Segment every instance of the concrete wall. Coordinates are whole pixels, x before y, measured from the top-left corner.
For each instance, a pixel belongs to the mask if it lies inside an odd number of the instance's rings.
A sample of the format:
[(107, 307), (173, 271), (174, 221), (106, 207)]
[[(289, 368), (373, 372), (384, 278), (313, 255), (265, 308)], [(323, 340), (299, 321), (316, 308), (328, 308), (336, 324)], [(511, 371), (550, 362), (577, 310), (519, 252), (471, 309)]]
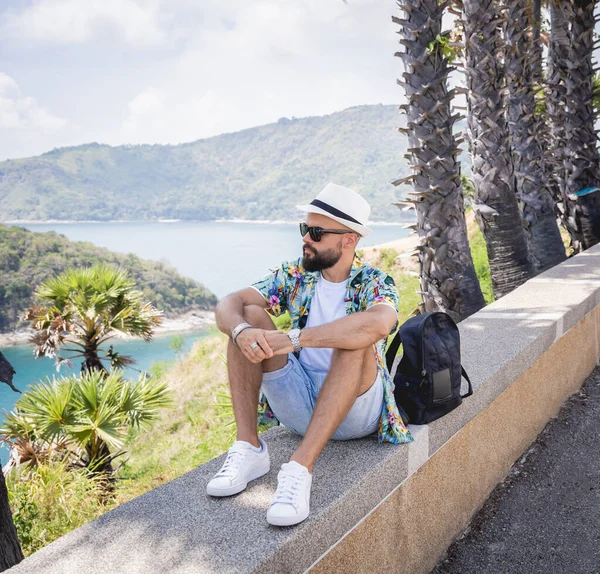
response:
[(600, 360), (600, 246), (596, 246), (539, 276), (460, 324), (463, 361), (476, 390), (458, 409), (432, 424), (412, 428), (416, 441), (405, 446), (379, 445), (373, 438), (328, 444), (314, 471), (310, 519), (296, 527), (281, 529), (267, 525), (265, 515), (276, 486), (276, 471), (298, 444), (298, 438), (282, 427), (264, 434), (270, 448), (273, 470), (240, 495), (226, 500), (209, 499), (204, 492), (205, 484), (222, 462), (222, 457), (136, 499), (60, 539), (10, 570), (15, 573), (172, 572), (394, 572), (413, 573), (428, 572), (455, 536), (459, 534), (499, 481), (571, 393), (575, 392)]

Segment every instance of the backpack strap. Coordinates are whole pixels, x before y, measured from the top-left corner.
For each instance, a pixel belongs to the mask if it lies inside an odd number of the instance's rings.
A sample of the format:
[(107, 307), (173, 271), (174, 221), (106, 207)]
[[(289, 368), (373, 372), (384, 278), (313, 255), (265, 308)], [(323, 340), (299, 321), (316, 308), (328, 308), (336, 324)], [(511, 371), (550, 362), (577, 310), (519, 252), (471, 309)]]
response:
[(387, 350), (385, 355), (387, 368), (389, 373), (390, 373), (397, 353), (400, 345), (402, 341), (401, 340), (400, 329), (396, 334), (389, 346)]
[(462, 395), (461, 394), (461, 398), (465, 398), (470, 396), (473, 394), (473, 390), (471, 382), (464, 368), (461, 365), (461, 370), (462, 378), (463, 376), (466, 380), (468, 384), (468, 391), (466, 394)]

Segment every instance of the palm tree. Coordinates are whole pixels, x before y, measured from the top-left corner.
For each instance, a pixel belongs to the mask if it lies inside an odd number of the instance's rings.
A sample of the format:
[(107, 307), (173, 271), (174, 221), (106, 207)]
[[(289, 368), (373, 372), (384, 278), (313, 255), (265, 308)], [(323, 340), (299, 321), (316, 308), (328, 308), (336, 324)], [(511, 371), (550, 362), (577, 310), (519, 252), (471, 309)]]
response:
[(95, 369), (76, 376), (64, 377), (35, 384), (17, 402), (14, 409), (5, 419), (4, 427), (0, 429), (4, 441), (10, 445), (12, 460), (8, 467), (28, 463), (35, 466), (40, 462), (55, 458), (71, 460), (73, 464), (86, 467), (96, 474), (112, 474), (112, 460), (120, 455), (129, 428), (142, 427), (157, 418), (159, 409), (171, 405), (171, 396), (166, 384), (142, 374), (136, 382), (123, 379), (121, 372), (117, 370), (105, 375), (102, 371)]
[(463, 0), (465, 55), (465, 67), (468, 91), (467, 96), (467, 120), (475, 197), (474, 210), (486, 241), (494, 294), (498, 298), (525, 282), (531, 275), (532, 271), (525, 234), (523, 228), (516, 193), (516, 185), (505, 115), (504, 89), (501, 50), (502, 46), (499, 34), (500, 19), (495, 0)]
[(516, 190), (524, 229), (528, 243), (534, 273), (540, 273), (566, 259), (565, 248), (557, 225), (555, 202), (546, 175), (543, 141), (540, 136), (544, 134), (542, 118), (536, 112), (536, 107), (534, 67), (540, 51), (539, 40), (535, 50), (532, 35), (532, 21), (531, 12), (526, 0), (507, 0), (504, 34), (506, 48), (504, 69), (508, 96), (506, 114), (515, 173)]
[[(94, 369), (107, 372), (101, 360), (108, 360), (112, 368), (119, 368), (136, 362), (130, 357), (121, 355), (114, 350), (112, 345), (106, 350), (100, 347), (119, 333), (134, 336), (141, 336), (147, 341), (152, 338), (154, 328), (161, 323), (162, 313), (150, 303), (144, 302), (142, 293), (135, 289), (135, 284), (125, 271), (101, 264), (90, 268), (69, 269), (56, 278), (48, 279), (37, 288), (36, 296), (40, 303), (27, 309), (22, 318), (30, 322), (35, 332), (31, 339), (35, 346), (35, 356), (56, 357), (58, 367), (64, 363), (70, 364), (72, 359), (79, 357), (83, 358), (82, 371)], [(64, 351), (71, 354), (67, 357), (63, 356)]]
[[(0, 573), (21, 562), (24, 558), (13, 520), (8, 498), (8, 493), (2, 469), (0, 464)], [(0, 351), (0, 382), (6, 383), (14, 390), (16, 390), (12, 384), (12, 379), (15, 373), (14, 369)]]
[(591, 190), (600, 184), (599, 157), (595, 141), (594, 124), (597, 111), (594, 107), (594, 98), (597, 93), (594, 83), (592, 60), (594, 19), (593, 15), (595, 2), (591, 0), (577, 0), (573, 2), (562, 0), (551, 0), (549, 4), (551, 19), (551, 28), (546, 79), (546, 108), (551, 127), (551, 168), (555, 178), (556, 199), (560, 207), (563, 225), (569, 232), (573, 249), (576, 253), (600, 241), (600, 193), (579, 193), (583, 190)]
[(8, 493), (3, 472), (0, 470), (0, 572), (3, 572), (22, 561), (24, 557), (13, 520), (8, 498)]
[(446, 3), (435, 0), (404, 0), (397, 4), (404, 13), (404, 18), (392, 17), (393, 21), (400, 26), (400, 42), (406, 49), (395, 54), (404, 62), (404, 80), (397, 82), (405, 87), (407, 103), (400, 107), (407, 115), (407, 128), (399, 130), (409, 136), (410, 145), (408, 158), (415, 173), (408, 178), (394, 182), (395, 185), (411, 182), (413, 187), (408, 200), (417, 212), (417, 232), (421, 239), (418, 249), (421, 269), (420, 278), (425, 311), (444, 310), (458, 321), (481, 309), (485, 304), (471, 258), (465, 222), (460, 167), (456, 157), (459, 152), (458, 142), (453, 134), (453, 126), (459, 116), (452, 113), (451, 106), (454, 90), (447, 89), (448, 75), (453, 69), (449, 64), (448, 37), (441, 32), (442, 18)]
[(585, 189), (596, 188), (600, 183), (600, 157), (596, 144), (593, 77), (594, 73), (592, 58), (594, 43), (594, 10), (597, 0), (575, 0), (566, 4), (570, 22), (570, 30), (567, 56), (568, 60), (565, 90), (565, 112), (564, 116), (565, 148), (564, 160), (565, 174), (565, 201), (567, 214), (575, 245), (580, 249), (586, 249), (600, 241), (600, 192), (588, 193), (579, 198), (579, 193)]

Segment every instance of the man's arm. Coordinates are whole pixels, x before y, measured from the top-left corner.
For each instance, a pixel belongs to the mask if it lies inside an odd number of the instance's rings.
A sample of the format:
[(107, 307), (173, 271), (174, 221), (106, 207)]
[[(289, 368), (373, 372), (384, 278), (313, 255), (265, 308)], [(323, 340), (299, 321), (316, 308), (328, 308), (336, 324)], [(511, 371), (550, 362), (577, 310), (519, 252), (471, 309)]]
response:
[(265, 300), (254, 288), (248, 287), (230, 294), (219, 301), (215, 310), (217, 326), (219, 330), (229, 336), (231, 336), (232, 330), (241, 323), (245, 322), (244, 313), (244, 307), (251, 305), (255, 305), (265, 309), (267, 308), (267, 304)]
[(365, 348), (388, 336), (393, 328), (397, 321), (397, 313), (391, 306), (384, 304), (378, 304), (362, 312), (358, 312), (317, 327), (306, 328), (301, 331), (300, 341), (301, 347), (318, 348), (333, 348), (351, 350)]
[[(352, 314), (320, 326), (301, 329), (300, 346), (308, 348), (328, 348), (352, 350), (365, 348), (388, 336), (398, 320), (396, 310), (387, 304), (377, 304), (365, 311)], [(293, 352), (293, 347), (288, 336), (279, 331), (272, 331), (265, 334), (268, 343), (275, 355)]]
[[(247, 321), (244, 315), (244, 307), (254, 305), (266, 309), (267, 304), (264, 298), (254, 288), (245, 288), (224, 297), (218, 304), (215, 312), (217, 325), (220, 331), (231, 337), (233, 329), (238, 325)], [(272, 357), (274, 353), (265, 337), (266, 331), (261, 328), (246, 328), (239, 333), (235, 342), (247, 359), (254, 363), (259, 363), (268, 358)], [(258, 342), (258, 346), (253, 345)]]

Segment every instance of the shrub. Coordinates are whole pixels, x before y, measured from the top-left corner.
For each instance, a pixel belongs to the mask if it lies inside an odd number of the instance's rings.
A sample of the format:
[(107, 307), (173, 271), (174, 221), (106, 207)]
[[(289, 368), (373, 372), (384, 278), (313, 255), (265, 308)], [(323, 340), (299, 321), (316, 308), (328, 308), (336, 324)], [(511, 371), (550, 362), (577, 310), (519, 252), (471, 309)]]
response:
[(101, 481), (82, 470), (69, 470), (65, 462), (51, 462), (41, 464), (31, 471), (22, 467), (12, 470), (6, 478), (13, 518), (24, 554), (28, 555), (45, 546), (57, 538), (99, 516), (109, 509), (108, 505), (102, 502), (104, 491)]
[[(13, 461), (15, 452), (19, 463), (26, 461), (36, 464), (46, 459), (69, 457), (78, 464), (100, 472), (112, 473), (111, 461), (119, 455), (113, 453), (124, 445), (128, 427), (142, 427), (156, 419), (161, 408), (170, 406), (172, 398), (166, 384), (142, 374), (137, 382), (123, 379), (119, 370), (106, 375), (96, 369), (78, 376), (64, 377), (35, 384), (18, 401), (13, 411), (7, 416), (1, 432), (4, 440), (13, 447)], [(32, 450), (40, 455), (31, 456)]]

